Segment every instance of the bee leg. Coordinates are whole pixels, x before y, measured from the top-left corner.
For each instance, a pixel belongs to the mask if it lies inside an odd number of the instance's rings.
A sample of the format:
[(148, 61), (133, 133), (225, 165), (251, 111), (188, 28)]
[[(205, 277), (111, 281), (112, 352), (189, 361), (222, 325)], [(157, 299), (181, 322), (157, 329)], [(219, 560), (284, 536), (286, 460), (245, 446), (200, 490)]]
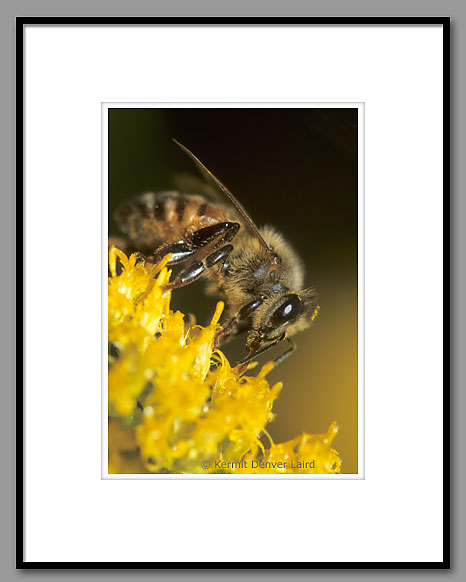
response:
[(247, 319), (263, 302), (263, 297), (259, 297), (241, 308), (235, 316), (219, 330), (215, 339), (215, 345), (219, 345), (221, 341), (223, 344), (232, 336), (247, 330), (249, 326), (243, 326), (240, 330), (239, 324)]
[(223, 242), (229, 242), (234, 238), (240, 227), (239, 223), (231, 222), (221, 222), (195, 231), (189, 235), (186, 239), (167, 244), (163, 244), (155, 250), (153, 257), (153, 262), (159, 262), (168, 254), (172, 255), (168, 263), (170, 265), (181, 263), (192, 257), (208, 245), (215, 241), (219, 244)]
[(238, 333), (238, 319), (236, 314), (232, 319), (219, 328), (214, 338), (214, 345), (216, 349), (222, 344), (227, 343), (232, 337)]
[(217, 239), (217, 243), (219, 244), (223, 242), (231, 242), (231, 241), (237, 233), (240, 227), (240, 224), (236, 222), (222, 222), (202, 228), (190, 234), (187, 241), (190, 246), (196, 250), (204, 248), (204, 247)]
[[(240, 374), (242, 375), (246, 372), (249, 361), (254, 358), (268, 350), (269, 348), (283, 340), (284, 338), (282, 335), (278, 340), (269, 345), (253, 354), (249, 355), (238, 363), (237, 366), (239, 366)], [(273, 369), (286, 359), (296, 348), (296, 345), (290, 337), (285, 337), (292, 346), (281, 355), (273, 361)]]
[(194, 249), (185, 241), (178, 241), (170, 244), (163, 245), (156, 250), (153, 256), (153, 262), (160, 262), (166, 255), (171, 254), (170, 259), (167, 264), (172, 265), (180, 263), (191, 257), (196, 253), (196, 249)]
[[(169, 264), (176, 262), (181, 262), (194, 255), (214, 241), (218, 245), (224, 242), (230, 242), (237, 233), (240, 227), (240, 223), (230, 222), (224, 222), (208, 226), (198, 230), (190, 234), (186, 241), (179, 241), (170, 245), (163, 247), (163, 254), (170, 252), (175, 253), (175, 260), (170, 259)], [(233, 249), (233, 245), (227, 244), (217, 249), (207, 256), (203, 261), (199, 261), (194, 263), (179, 273), (175, 280), (164, 287), (167, 291), (182, 287), (191, 283), (200, 277), (206, 268), (211, 268), (220, 263), (224, 262)]]
[[(230, 222), (222, 222), (198, 230), (190, 234), (187, 239), (168, 244), (163, 245), (156, 250), (150, 262), (157, 263), (170, 253), (172, 255), (167, 264), (171, 265), (183, 262), (189, 258), (193, 257), (211, 243), (215, 242), (217, 246), (224, 242), (230, 242), (237, 233), (240, 227), (240, 223)], [(165, 289), (174, 289), (190, 284), (202, 275), (206, 268), (210, 268), (224, 261), (233, 249), (233, 245), (225, 245), (210, 254), (202, 261), (198, 261), (194, 263), (181, 272), (174, 281), (165, 286)]]
[[(251, 349), (249, 353), (248, 353), (246, 357), (239, 361), (237, 365), (247, 364), (253, 359), (257, 357), (265, 352), (282, 341), (287, 337), (285, 332), (279, 336), (268, 344), (259, 349), (255, 348)], [(282, 362), (282, 357), (286, 354), (284, 354), (278, 358)], [(274, 359), (274, 367), (276, 361)], [(291, 353), (292, 350), (287, 350)]]
[(225, 260), (233, 249), (233, 245), (229, 244), (216, 250), (206, 257), (205, 260), (194, 263), (185, 269), (177, 276), (175, 280), (164, 287), (165, 290), (171, 290), (182, 287), (191, 283), (200, 277), (206, 268), (211, 268)]
[(164, 286), (163, 290), (172, 290), (178, 288), (180, 288), (193, 282), (200, 277), (205, 270), (205, 266), (203, 262), (195, 262), (178, 274), (175, 280)]

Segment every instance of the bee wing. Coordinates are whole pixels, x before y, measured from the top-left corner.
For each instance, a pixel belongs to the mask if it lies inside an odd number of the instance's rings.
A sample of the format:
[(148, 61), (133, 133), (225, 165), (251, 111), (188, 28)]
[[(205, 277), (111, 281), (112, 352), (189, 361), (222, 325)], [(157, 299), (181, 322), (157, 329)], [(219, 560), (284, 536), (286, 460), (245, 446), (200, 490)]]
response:
[[(172, 177), (172, 181), (174, 189), (185, 194), (202, 195), (208, 200), (223, 207), (226, 205), (225, 197), (221, 194), (216, 186), (212, 182), (189, 173), (183, 173), (175, 173)], [(228, 204), (228, 211), (232, 218), (235, 217), (236, 221), (242, 222), (242, 216), (235, 206)]]
[(175, 190), (188, 194), (192, 194), (203, 195), (209, 200), (217, 202), (224, 202), (217, 189), (210, 183), (204, 180), (199, 177), (189, 173), (180, 172), (173, 174), (172, 179)]
[(238, 213), (242, 218), (244, 222), (266, 250), (273, 255), (272, 249), (268, 245), (260, 233), (257, 227), (252, 219), (240, 202), (236, 198), (216, 176), (187, 148), (175, 139), (173, 137), (173, 140), (190, 158), (194, 160), (200, 169), (202, 174), (212, 180), (227, 197), (233, 205)]

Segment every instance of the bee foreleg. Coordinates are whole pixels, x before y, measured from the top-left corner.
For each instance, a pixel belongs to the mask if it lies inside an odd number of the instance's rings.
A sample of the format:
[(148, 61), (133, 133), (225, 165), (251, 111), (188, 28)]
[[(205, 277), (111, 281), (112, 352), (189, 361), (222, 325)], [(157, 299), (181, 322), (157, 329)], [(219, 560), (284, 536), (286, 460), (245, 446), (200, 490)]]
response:
[[(282, 336), (272, 343), (264, 347), (256, 352), (252, 354), (248, 354), (248, 356), (239, 362), (236, 366), (240, 366), (240, 374), (244, 374), (247, 369), (247, 364), (253, 359), (259, 355), (263, 353), (273, 346), (276, 345), (285, 338), (283, 334)], [(296, 345), (291, 338), (287, 336), (286, 338), (291, 345), (291, 347), (273, 361), (273, 369), (282, 362), (296, 349)]]
[(261, 297), (252, 301), (244, 306), (219, 330), (215, 339), (216, 346), (217, 344), (224, 343), (231, 337), (247, 330), (249, 326), (244, 326), (239, 329), (239, 324), (247, 319), (263, 302), (263, 298)]
[(194, 263), (179, 273), (175, 280), (164, 287), (167, 290), (171, 290), (182, 287), (191, 283), (201, 276), (205, 269), (213, 267), (219, 263), (223, 262), (228, 256), (233, 249), (233, 245), (228, 244), (213, 252), (205, 258), (205, 260)]
[[(265, 352), (282, 341), (286, 338), (286, 334), (283, 333), (268, 344), (259, 349), (252, 349), (246, 357), (239, 361), (237, 365), (250, 363), (248, 362), (257, 357)], [(282, 359), (285, 354), (284, 354), (277, 359), (282, 362)], [(274, 360), (274, 367), (276, 364), (276, 360)], [(291, 353), (292, 350), (287, 350)]]

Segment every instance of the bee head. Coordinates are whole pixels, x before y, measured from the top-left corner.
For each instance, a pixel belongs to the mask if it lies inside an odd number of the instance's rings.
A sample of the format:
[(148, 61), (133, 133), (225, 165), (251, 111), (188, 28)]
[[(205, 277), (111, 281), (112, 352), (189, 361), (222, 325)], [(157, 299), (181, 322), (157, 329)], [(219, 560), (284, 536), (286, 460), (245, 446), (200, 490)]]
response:
[(274, 340), (285, 332), (290, 336), (296, 332), (306, 328), (317, 315), (319, 308), (317, 304), (317, 295), (313, 289), (308, 289), (293, 293), (285, 293), (276, 298), (276, 296), (265, 301), (253, 319), (253, 326), (248, 338), (248, 345), (266, 343)]

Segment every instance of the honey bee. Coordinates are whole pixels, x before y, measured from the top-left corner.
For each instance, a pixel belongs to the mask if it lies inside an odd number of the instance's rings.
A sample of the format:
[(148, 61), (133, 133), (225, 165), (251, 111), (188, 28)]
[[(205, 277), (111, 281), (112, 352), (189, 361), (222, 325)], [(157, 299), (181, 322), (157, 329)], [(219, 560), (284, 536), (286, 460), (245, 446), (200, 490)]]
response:
[(239, 201), (204, 165), (190, 150), (175, 140), (177, 145), (197, 164), (202, 173), (210, 179), (226, 197), (225, 201), (212, 200), (201, 194), (189, 194), (178, 191), (149, 192), (135, 197), (119, 208), (115, 214), (116, 223), (135, 248), (154, 248), (153, 254), (147, 256), (139, 254), (146, 261), (157, 262), (171, 252), (170, 264), (189, 263), (165, 288), (174, 289), (190, 284), (205, 275), (209, 281), (208, 292), (219, 294), (227, 306), (227, 317), (216, 338), (216, 347), (242, 332), (247, 331), (247, 354), (238, 364), (243, 365), (286, 339), (291, 344), (286, 352), (273, 361), (276, 366), (296, 348), (291, 336), (308, 326), (318, 313), (317, 296), (314, 288), (304, 288), (304, 268), (301, 259), (289, 243), (272, 226), (258, 228)]

